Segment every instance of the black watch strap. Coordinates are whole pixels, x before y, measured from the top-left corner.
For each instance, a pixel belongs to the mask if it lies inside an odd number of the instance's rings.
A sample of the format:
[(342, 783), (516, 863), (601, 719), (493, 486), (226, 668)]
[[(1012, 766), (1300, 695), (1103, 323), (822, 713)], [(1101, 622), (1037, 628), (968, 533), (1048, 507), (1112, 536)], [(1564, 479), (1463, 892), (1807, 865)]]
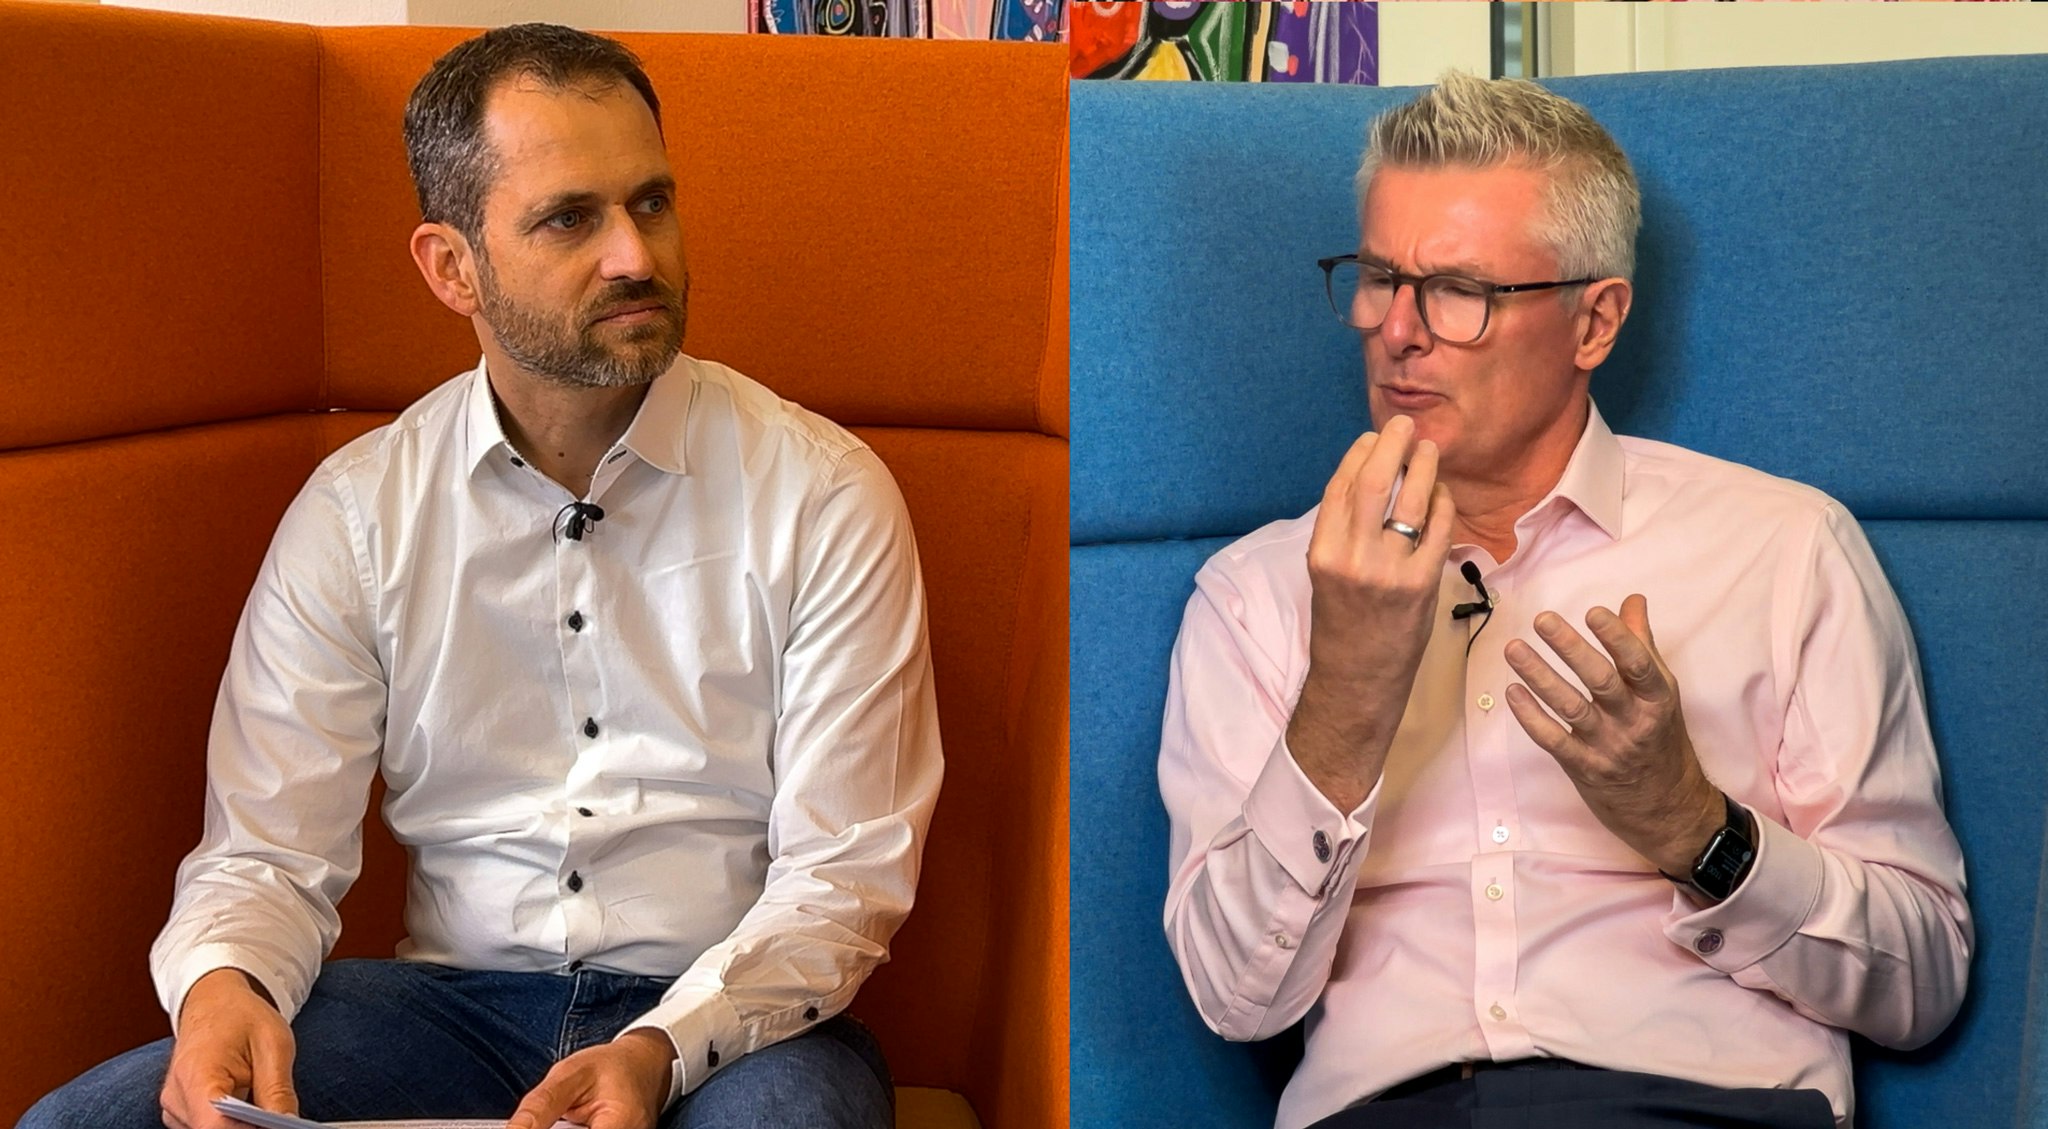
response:
[(1693, 864), (1689, 876), (1664, 875), (1668, 878), (1683, 883), (1714, 903), (1724, 900), (1740, 886), (1752, 867), (1756, 856), (1755, 833), (1746, 810), (1724, 794), (1727, 810), (1727, 822), (1715, 834)]

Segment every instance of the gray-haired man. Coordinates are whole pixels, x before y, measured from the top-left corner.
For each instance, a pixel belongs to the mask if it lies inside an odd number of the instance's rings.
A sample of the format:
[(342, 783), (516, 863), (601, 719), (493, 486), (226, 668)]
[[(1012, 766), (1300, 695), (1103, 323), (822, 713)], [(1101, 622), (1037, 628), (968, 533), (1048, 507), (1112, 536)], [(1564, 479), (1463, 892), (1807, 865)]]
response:
[(1306, 1055), (1281, 1100), (1279, 1129), (1546, 1124), (1573, 1126), (1743, 1125), (1819, 1129), (1849, 1120), (1848, 1031), (1899, 1047), (1932, 1039), (1960, 1006), (1972, 939), (1959, 850), (1942, 811), (1938, 773), (1907, 624), (1855, 520), (1819, 491), (1666, 445), (1612, 435), (1587, 393), (1630, 311), (1639, 195), (1626, 157), (1584, 109), (1531, 83), (1455, 76), (1376, 122), (1361, 172), (1361, 247), (1325, 261), (1334, 312), (1360, 332), (1374, 423), (1344, 458), (1316, 511), (1251, 533), (1202, 568), (1177, 644), (1159, 765), (1174, 855), (1165, 926), (1193, 998), (1210, 1025), (1229, 1039), (1263, 1039), (1309, 1016)]

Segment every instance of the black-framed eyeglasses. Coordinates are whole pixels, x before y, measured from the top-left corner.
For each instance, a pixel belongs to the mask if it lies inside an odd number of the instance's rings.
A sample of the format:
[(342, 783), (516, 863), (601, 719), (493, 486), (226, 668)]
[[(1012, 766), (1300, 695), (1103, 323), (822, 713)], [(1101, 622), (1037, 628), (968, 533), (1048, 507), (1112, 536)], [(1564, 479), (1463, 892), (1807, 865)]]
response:
[(1486, 330), (1495, 296), (1589, 284), (1599, 279), (1593, 278), (1497, 285), (1453, 274), (1409, 275), (1372, 263), (1362, 263), (1355, 253), (1316, 260), (1326, 276), (1326, 294), (1332, 309), (1343, 323), (1356, 330), (1371, 331), (1380, 328), (1401, 286), (1414, 286), (1423, 323), (1432, 336), (1451, 344), (1467, 344), (1477, 341)]

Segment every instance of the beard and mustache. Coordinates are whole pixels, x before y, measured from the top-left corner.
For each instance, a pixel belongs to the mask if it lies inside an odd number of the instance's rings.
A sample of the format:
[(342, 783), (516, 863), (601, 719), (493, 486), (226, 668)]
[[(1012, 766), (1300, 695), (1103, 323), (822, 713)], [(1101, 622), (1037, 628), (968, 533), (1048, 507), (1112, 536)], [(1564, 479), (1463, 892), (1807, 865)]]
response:
[[(671, 366), (679, 354), (686, 324), (689, 281), (686, 271), (679, 290), (656, 279), (622, 281), (607, 288), (589, 302), (564, 316), (519, 302), (499, 286), (487, 258), (480, 258), (480, 311), (508, 358), (529, 372), (552, 383), (579, 388), (619, 388), (649, 384)], [(595, 324), (603, 316), (652, 301), (660, 303), (663, 315), (637, 325), (608, 328)]]

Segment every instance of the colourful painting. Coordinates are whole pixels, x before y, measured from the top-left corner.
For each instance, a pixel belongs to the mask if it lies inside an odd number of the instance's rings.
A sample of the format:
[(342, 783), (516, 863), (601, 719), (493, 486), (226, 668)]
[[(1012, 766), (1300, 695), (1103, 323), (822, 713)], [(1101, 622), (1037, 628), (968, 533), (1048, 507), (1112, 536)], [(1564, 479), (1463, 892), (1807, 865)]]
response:
[(1150, 79), (1377, 84), (1377, 4), (1373, 2), (1265, 2), (1150, 0), (1146, 2), (1093, 2), (1073, 4), (1069, 14), (1070, 73), (1074, 78)]
[(1064, 38), (1066, 0), (749, 0), (752, 31), (764, 33), (878, 36), (905, 38), (978, 39), (1055, 42)]

